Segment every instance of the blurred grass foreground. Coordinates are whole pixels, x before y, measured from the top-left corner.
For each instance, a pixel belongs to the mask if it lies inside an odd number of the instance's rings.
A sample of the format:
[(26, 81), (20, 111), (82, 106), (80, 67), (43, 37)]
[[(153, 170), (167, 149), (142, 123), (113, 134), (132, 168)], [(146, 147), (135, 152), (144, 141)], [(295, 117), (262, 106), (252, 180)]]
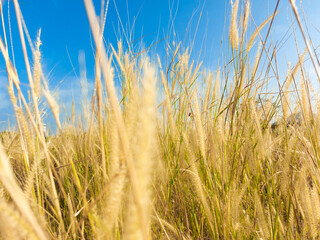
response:
[[(298, 61), (288, 70), (283, 82), (277, 73), (276, 48), (271, 47), (270, 32), (277, 14), (278, 1), (271, 15), (256, 26), (251, 34), (247, 30), (251, 22), (250, 2), (235, 0), (231, 5), (228, 48), (230, 59), (226, 59), (227, 65), (215, 70), (206, 70), (190, 58), (190, 50), (179, 44), (169, 44), (166, 58), (171, 60), (164, 64), (161, 57), (152, 58), (145, 53), (135, 56), (119, 42), (117, 46), (108, 46), (103, 42), (104, 22), (98, 18), (91, 0), (84, 0), (95, 48), (95, 70), (94, 89), (88, 109), (83, 111), (84, 117), (77, 121), (74, 104), (67, 122), (60, 122), (60, 107), (51, 90), (41, 66), (40, 33), (34, 43), (26, 44), (27, 29), (17, 0), (13, 0), (29, 84), (29, 96), (22, 91), (20, 79), (9, 55), (5, 25), (0, 41), (0, 49), (5, 62), (8, 81), (7, 86), (17, 122), (16, 130), (3, 132), (0, 136), (0, 239), (320, 239), (320, 144), (319, 140), (320, 124), (319, 97), (314, 90), (304, 66), (306, 57), (312, 61), (315, 72), (319, 73), (319, 63), (313, 46), (307, 38), (295, 2), (291, 0), (287, 2), (298, 25), (297, 33), (304, 37), (306, 49), (302, 52), (297, 51)], [(47, 134), (44, 128), (43, 101), (50, 109), (57, 128), (55, 134)], [(270, 76), (275, 76), (278, 82), (277, 91), (264, 92)], [(121, 86), (115, 86), (115, 76), (120, 76)], [(4, 19), (1, 6), (2, 24)]]

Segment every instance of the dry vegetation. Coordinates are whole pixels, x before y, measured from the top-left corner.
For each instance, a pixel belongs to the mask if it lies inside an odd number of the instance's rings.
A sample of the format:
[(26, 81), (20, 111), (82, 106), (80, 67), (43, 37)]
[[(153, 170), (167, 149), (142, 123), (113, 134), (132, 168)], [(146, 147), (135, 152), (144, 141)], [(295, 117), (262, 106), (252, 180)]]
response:
[[(271, 94), (263, 94), (270, 75), (278, 76), (275, 56), (276, 50), (268, 45), (269, 33), (277, 10), (251, 34), (247, 34), (250, 16), (250, 2), (233, 2), (229, 36), (231, 57), (228, 65), (214, 72), (205, 72), (201, 66), (191, 61), (189, 51), (182, 48), (180, 44), (168, 46), (168, 57), (172, 60), (166, 67), (160, 60), (150, 61), (144, 53), (135, 58), (130, 51), (123, 50), (121, 43), (108, 55), (101, 37), (105, 21), (98, 22), (91, 0), (84, 0), (96, 48), (95, 86), (89, 111), (85, 117), (88, 127), (77, 121), (73, 109), (68, 123), (61, 124), (59, 120), (59, 106), (49, 89), (41, 67), (40, 34), (34, 45), (29, 41), (33, 56), (33, 67), (30, 65), (24, 36), (28, 35), (17, 0), (13, 0), (15, 8), (30, 88), (30, 102), (22, 93), (17, 72), (10, 60), (5, 28), (0, 43), (0, 48), (5, 61), (8, 78), (8, 89), (17, 119), (17, 131), (1, 133), (0, 160), (0, 239), (265, 239), (320, 239), (320, 191), (319, 150), (320, 112), (315, 110), (311, 103), (312, 88), (306, 76), (302, 60), (314, 51), (310, 46), (299, 56), (299, 60), (282, 82), (277, 76), (279, 92)], [(57, 134), (46, 137), (42, 127), (41, 108), (39, 103), (45, 101), (50, 107), (57, 124)], [(290, 115), (300, 111), (299, 124), (285, 124)], [(115, 88), (114, 75), (121, 76), (122, 85), (120, 89)], [(261, 43), (256, 54), (251, 52), (256, 42)], [(283, 117), (271, 128), (276, 115)], [(259, 34), (262, 29), (267, 30), (264, 38)], [(290, 2), (295, 12), (294, 2)], [(160, 104), (158, 98), (164, 96)]]

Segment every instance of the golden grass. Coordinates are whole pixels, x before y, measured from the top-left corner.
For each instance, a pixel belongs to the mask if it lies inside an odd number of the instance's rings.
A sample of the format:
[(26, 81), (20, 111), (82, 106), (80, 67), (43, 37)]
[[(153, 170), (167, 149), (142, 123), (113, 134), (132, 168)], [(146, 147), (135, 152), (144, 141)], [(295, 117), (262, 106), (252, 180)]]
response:
[[(84, 0), (96, 48), (95, 83), (90, 110), (84, 118), (86, 122), (76, 121), (74, 102), (69, 124), (60, 124), (60, 107), (50, 90), (41, 66), (40, 31), (34, 47), (30, 42), (33, 55), (33, 67), (31, 68), (24, 38), (23, 17), (17, 0), (13, 0), (30, 85), (31, 99), (29, 103), (20, 88), (19, 76), (9, 56), (5, 29), (3, 24), (4, 41), (0, 36), (0, 49), (5, 60), (8, 78), (8, 90), (17, 121), (17, 130), (0, 133), (0, 239), (298, 239), (316, 239), (320, 237), (320, 193), (319, 148), (320, 113), (314, 114), (315, 110), (311, 104), (311, 82), (305, 76), (304, 61), (310, 46), (298, 58), (297, 64), (289, 70), (284, 83), (279, 82), (279, 92), (265, 92), (265, 86), (269, 83), (264, 78), (276, 73), (273, 58), (275, 51), (267, 46), (267, 36), (261, 39), (261, 31), (266, 25), (271, 29), (277, 10), (247, 37), (250, 21), (250, 1), (245, 1), (238, 21), (239, 1), (232, 2), (232, 10), (229, 37), (232, 58), (229, 65), (215, 71), (207, 71), (190, 59), (190, 50), (182, 47), (181, 43), (168, 46), (168, 57), (171, 62), (166, 66), (160, 59), (150, 60), (145, 53), (134, 56), (119, 41), (117, 50), (111, 45), (112, 54), (107, 54), (102, 38), (109, 0), (101, 14), (101, 19), (97, 17), (91, 0)], [(42, 127), (43, 121), (40, 114), (43, 110), (40, 101), (46, 101), (56, 121), (57, 133), (46, 137)], [(251, 61), (251, 50), (259, 35), (260, 39), (255, 58)], [(293, 114), (298, 112), (302, 115), (298, 124), (288, 123)], [(117, 89), (114, 83), (114, 75), (121, 76), (121, 87)], [(290, 1), (296, 18), (300, 21), (294, 1)], [(277, 115), (282, 116), (272, 130), (271, 125)], [(267, 55), (267, 64), (261, 64), (262, 54)]]

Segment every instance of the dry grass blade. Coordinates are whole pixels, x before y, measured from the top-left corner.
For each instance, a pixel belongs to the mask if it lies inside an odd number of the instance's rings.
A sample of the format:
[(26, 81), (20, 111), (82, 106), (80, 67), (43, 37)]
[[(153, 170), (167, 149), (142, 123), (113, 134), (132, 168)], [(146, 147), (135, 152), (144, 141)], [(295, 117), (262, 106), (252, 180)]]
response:
[(311, 59), (315, 70), (318, 78), (319, 83), (320, 81), (320, 72), (319, 67), (316, 62), (313, 55), (309, 42), (306, 37), (306, 35), (303, 29), (301, 21), (299, 16), (297, 6), (296, 8), (295, 0), (289, 0), (291, 6), (295, 16), (301, 32), (303, 38), (309, 53)]

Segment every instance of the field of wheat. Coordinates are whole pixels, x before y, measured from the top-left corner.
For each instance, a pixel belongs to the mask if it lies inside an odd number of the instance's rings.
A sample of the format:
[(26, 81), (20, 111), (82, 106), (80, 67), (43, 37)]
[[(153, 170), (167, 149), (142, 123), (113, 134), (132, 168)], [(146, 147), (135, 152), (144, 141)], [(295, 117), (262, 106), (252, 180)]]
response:
[[(208, 70), (190, 59), (190, 49), (178, 43), (168, 44), (167, 63), (162, 62), (161, 57), (153, 57), (143, 54), (135, 56), (119, 42), (117, 46), (107, 46), (103, 41), (104, 22), (98, 18), (91, 0), (84, 1), (95, 47), (95, 80), (89, 108), (82, 111), (82, 118), (77, 117), (74, 105), (65, 122), (60, 122), (61, 108), (50, 89), (41, 64), (41, 44), (40, 33), (35, 42), (26, 41), (27, 29), (17, 0), (13, 0), (30, 90), (27, 96), (21, 89), (21, 81), (9, 55), (7, 40), (8, 29), (3, 25), (0, 48), (5, 63), (8, 81), (7, 86), (17, 122), (16, 129), (0, 133), (0, 239), (316, 239), (320, 238), (320, 142), (318, 138), (320, 131), (320, 112), (312, 99), (317, 97), (310, 80), (305, 73), (304, 61), (307, 57), (318, 74), (319, 62), (303, 28), (298, 9), (293, 0), (287, 2), (298, 25), (297, 33), (305, 38), (305, 50), (297, 53), (298, 61), (288, 69), (285, 79), (277, 78), (276, 49), (269, 47), (270, 30), (277, 15), (277, 5), (269, 17), (257, 25), (250, 34), (247, 30), (251, 20), (250, 2), (235, 0), (231, 3), (228, 50), (231, 54), (228, 64), (217, 69)], [(57, 129), (49, 134), (44, 130), (42, 114), (44, 101), (54, 116)], [(277, 91), (266, 93), (264, 88), (272, 74), (278, 81)], [(120, 86), (115, 85), (115, 75), (121, 82)], [(4, 19), (1, 6), (2, 24)]]

